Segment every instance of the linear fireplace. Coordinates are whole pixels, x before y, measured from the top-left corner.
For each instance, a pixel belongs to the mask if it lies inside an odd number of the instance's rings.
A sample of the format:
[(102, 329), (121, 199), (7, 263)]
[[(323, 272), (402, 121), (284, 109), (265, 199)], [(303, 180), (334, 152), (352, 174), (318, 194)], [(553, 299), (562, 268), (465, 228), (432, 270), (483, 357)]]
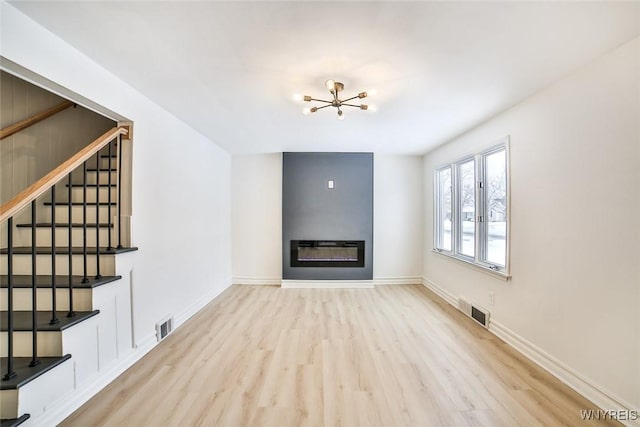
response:
[(290, 258), (291, 267), (365, 267), (365, 241), (361, 240), (290, 240), (291, 255)]

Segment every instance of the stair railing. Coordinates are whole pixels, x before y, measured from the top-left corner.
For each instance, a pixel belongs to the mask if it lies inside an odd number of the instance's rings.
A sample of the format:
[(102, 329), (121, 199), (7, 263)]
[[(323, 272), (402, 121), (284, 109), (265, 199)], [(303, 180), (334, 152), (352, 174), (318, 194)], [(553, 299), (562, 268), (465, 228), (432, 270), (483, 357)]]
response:
[(72, 106), (77, 105), (70, 101), (66, 100), (48, 109), (38, 113), (32, 116), (0, 130), (0, 140), (5, 138), (29, 127), (35, 124)]
[[(109, 238), (108, 251), (114, 250), (111, 246), (111, 217), (112, 205), (111, 188), (113, 184), (111, 164), (112, 142), (117, 140), (119, 162), (122, 166), (122, 136), (128, 134), (127, 127), (114, 127), (75, 154), (52, 171), (18, 194), (0, 207), (0, 224), (7, 223), (7, 249), (3, 251), (7, 256), (7, 369), (2, 378), (2, 382), (16, 377), (14, 366), (14, 344), (13, 340), (14, 326), (14, 259), (15, 254), (13, 238), (14, 217), (29, 206), (31, 207), (31, 250), (27, 254), (31, 254), (32, 328), (32, 357), (29, 366), (34, 366), (39, 363), (37, 349), (37, 260), (37, 253), (47, 252), (45, 248), (38, 248), (36, 238), (36, 200), (50, 191), (51, 197), (51, 261), (52, 315), (50, 324), (58, 323), (56, 293), (57, 284), (56, 271), (56, 255), (64, 252), (58, 252), (56, 246), (56, 185), (67, 177), (68, 193), (68, 247), (66, 251), (68, 255), (69, 297), (69, 308), (67, 317), (75, 316), (73, 301), (73, 267), (72, 258), (75, 252), (72, 241), (72, 228), (74, 224), (72, 216), (72, 174), (82, 166), (82, 211), (83, 243), (82, 252), (84, 261), (82, 282), (88, 283), (87, 248), (87, 163), (94, 155), (96, 159), (96, 257), (96, 279), (100, 278), (100, 262), (99, 233), (100, 229), (99, 212), (100, 201), (99, 194), (101, 164), (100, 166), (101, 150), (108, 145), (108, 232)], [(121, 166), (116, 171), (118, 230), (117, 248), (122, 248), (120, 224), (122, 191)]]

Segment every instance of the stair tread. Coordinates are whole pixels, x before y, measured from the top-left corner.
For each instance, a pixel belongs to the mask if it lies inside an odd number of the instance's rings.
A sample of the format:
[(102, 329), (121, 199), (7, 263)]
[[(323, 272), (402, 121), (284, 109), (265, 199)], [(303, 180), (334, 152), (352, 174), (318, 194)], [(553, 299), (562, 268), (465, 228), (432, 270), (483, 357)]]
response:
[(16, 427), (23, 423), (28, 419), (30, 418), (30, 414), (24, 414), (18, 418), (12, 419), (4, 419), (0, 420), (0, 427)]
[[(41, 227), (51, 228), (51, 222), (40, 222), (35, 224), (36, 228), (37, 227), (43, 228)], [(56, 227), (65, 228), (69, 228), (69, 223), (60, 223), (56, 222), (55, 225)], [(22, 223), (15, 226), (22, 228), (31, 228), (32, 224), (30, 223)], [(99, 225), (101, 228), (114, 227), (113, 223), (110, 224), (106, 223), (100, 223)], [(83, 227), (83, 223), (72, 223), (71, 226), (73, 228), (79, 228)], [(87, 228), (96, 228), (96, 223), (87, 223)]]
[[(116, 254), (134, 251), (138, 251), (138, 247), (128, 247), (107, 249), (106, 247), (100, 247), (100, 253), (104, 255)], [(19, 246), (13, 248), (13, 255), (31, 255), (31, 246)], [(51, 254), (52, 251), (51, 247), (36, 247), (36, 254)], [(63, 247), (56, 247), (56, 253), (59, 255), (64, 255), (69, 253), (69, 248), (65, 246)], [(72, 254), (83, 255), (83, 247), (71, 247)], [(87, 247), (87, 253), (92, 255), (97, 253), (96, 247)], [(8, 251), (6, 247), (5, 248), (0, 249), (0, 255), (6, 255)]]
[[(97, 279), (92, 276), (88, 278), (88, 282), (82, 283), (84, 277), (80, 275), (71, 276), (73, 288), (88, 289), (96, 287), (121, 279), (121, 276), (104, 276), (99, 279)], [(32, 288), (32, 275), (13, 275), (13, 288)], [(50, 288), (52, 285), (52, 275), (36, 275), (36, 288)], [(69, 279), (69, 275), (56, 275), (56, 284), (57, 288), (68, 288)], [(8, 275), (0, 275), (0, 288), (7, 288), (8, 279)]]
[[(13, 357), (14, 367), (14, 371), (17, 375), (13, 378), (9, 380), (4, 380), (0, 381), (0, 390), (5, 390), (16, 389), (28, 383), (43, 374), (71, 358), (70, 353), (61, 357), (39, 357), (40, 363), (33, 367), (28, 367), (32, 357)], [(8, 365), (8, 357), (0, 357), (0, 372), (2, 377), (6, 373)]]
[[(51, 311), (36, 311), (36, 323), (38, 331), (62, 331), (100, 313), (98, 309), (93, 311), (78, 311), (74, 317), (67, 317), (67, 311), (57, 311), (56, 314), (59, 322), (53, 325), (49, 324), (51, 317)], [(14, 331), (31, 331), (32, 325), (31, 311), (13, 311)], [(7, 325), (8, 319), (8, 311), (0, 311), (0, 331), (6, 332), (8, 329)]]

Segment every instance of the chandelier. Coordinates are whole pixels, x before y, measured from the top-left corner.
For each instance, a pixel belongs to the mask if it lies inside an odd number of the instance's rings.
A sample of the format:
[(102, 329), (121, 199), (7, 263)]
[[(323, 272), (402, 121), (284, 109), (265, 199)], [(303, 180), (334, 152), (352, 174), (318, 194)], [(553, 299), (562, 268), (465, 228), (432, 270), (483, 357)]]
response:
[(321, 109), (329, 107), (333, 107), (337, 109), (338, 120), (343, 120), (344, 118), (342, 107), (354, 107), (363, 110), (373, 110), (372, 106), (365, 104), (356, 105), (348, 102), (357, 99), (365, 98), (369, 95), (373, 95), (376, 91), (361, 92), (352, 97), (344, 99), (339, 99), (339, 92), (343, 91), (344, 87), (343, 83), (329, 79), (325, 82), (325, 86), (334, 98), (330, 100), (317, 99), (307, 95), (295, 95), (294, 98), (298, 100), (302, 100), (308, 102), (314, 101), (324, 103), (324, 105), (303, 109), (303, 114), (308, 115), (316, 112)]

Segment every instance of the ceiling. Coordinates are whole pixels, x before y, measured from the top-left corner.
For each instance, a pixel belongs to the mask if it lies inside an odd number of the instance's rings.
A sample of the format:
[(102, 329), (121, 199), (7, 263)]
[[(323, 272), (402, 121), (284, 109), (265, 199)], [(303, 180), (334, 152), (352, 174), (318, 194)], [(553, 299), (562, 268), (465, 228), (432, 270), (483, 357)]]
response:
[[(117, 1), (99, 2), (17, 1), (13, 5), (232, 154), (292, 151), (370, 151), (382, 153), (419, 154), (430, 150), (490, 118), (587, 63), (640, 34), (640, 2), (210, 2), (137, 2)], [(345, 83), (345, 96), (375, 88), (377, 95), (366, 100), (377, 107), (376, 113), (345, 108), (345, 120), (338, 122), (334, 108), (327, 108), (307, 117), (300, 112), (305, 105), (292, 99), (294, 92), (325, 99), (329, 97), (323, 81), (330, 78)]]

